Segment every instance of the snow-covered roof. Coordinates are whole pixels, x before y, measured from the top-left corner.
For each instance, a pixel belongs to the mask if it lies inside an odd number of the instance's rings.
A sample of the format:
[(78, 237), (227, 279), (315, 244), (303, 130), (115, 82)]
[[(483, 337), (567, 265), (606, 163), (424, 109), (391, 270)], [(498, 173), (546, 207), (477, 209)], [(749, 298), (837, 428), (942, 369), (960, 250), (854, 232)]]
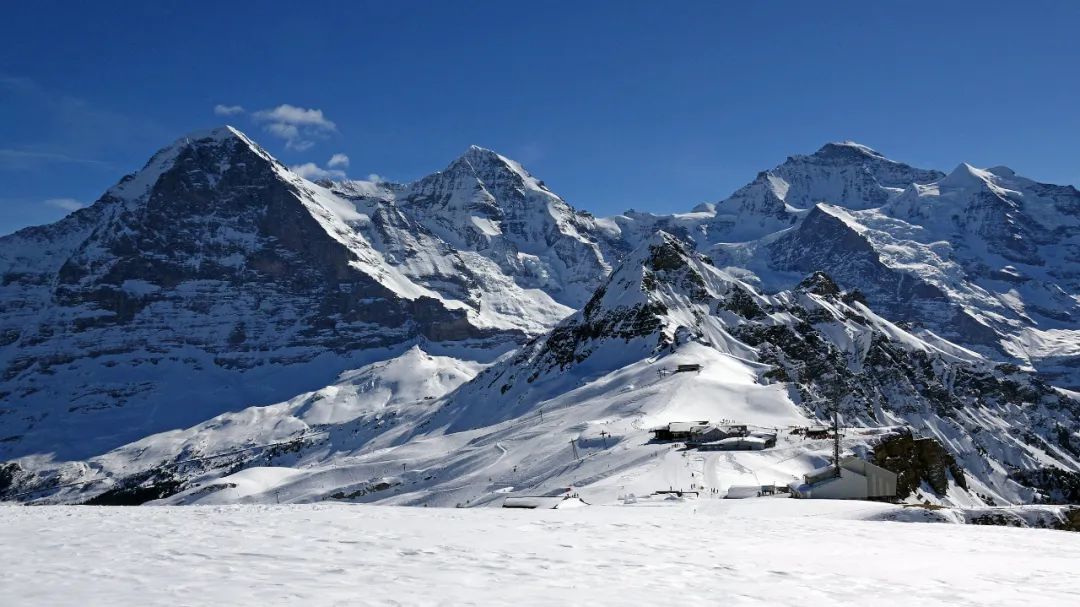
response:
[(553, 509), (557, 507), (559, 503), (566, 499), (565, 496), (557, 496), (553, 497), (545, 496), (514, 496), (505, 498), (503, 505), (504, 508), (543, 509)]
[(577, 497), (573, 497), (562, 495), (557, 496), (513, 496), (505, 498), (502, 508), (540, 509), (558, 509), (578, 507), (588, 505), (584, 501)]
[(715, 442), (718, 444), (725, 445), (734, 444), (755, 444), (764, 445), (767, 441), (761, 438), (751, 436), (749, 437), (728, 437)]

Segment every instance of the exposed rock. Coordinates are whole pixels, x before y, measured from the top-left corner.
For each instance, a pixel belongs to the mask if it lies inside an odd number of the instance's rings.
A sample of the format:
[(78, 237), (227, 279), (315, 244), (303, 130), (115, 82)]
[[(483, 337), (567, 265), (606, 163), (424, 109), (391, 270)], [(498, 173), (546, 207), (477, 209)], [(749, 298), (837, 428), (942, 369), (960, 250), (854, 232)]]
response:
[(930, 438), (917, 438), (909, 432), (889, 436), (873, 446), (873, 463), (898, 474), (897, 497), (902, 499), (912, 495), (924, 482), (938, 495), (945, 495), (951, 481), (963, 489), (968, 489), (964, 472), (950, 453), (935, 440)]

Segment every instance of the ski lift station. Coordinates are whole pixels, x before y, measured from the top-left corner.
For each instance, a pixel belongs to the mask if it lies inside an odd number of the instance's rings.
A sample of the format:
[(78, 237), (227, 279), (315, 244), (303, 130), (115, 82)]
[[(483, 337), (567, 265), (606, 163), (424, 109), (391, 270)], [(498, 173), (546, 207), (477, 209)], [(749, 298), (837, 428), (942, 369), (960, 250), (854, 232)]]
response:
[(897, 489), (897, 474), (854, 456), (848, 456), (841, 459), (839, 466), (832, 465), (815, 470), (805, 475), (803, 482), (794, 482), (789, 485), (792, 497), (818, 499), (880, 499), (895, 498)]

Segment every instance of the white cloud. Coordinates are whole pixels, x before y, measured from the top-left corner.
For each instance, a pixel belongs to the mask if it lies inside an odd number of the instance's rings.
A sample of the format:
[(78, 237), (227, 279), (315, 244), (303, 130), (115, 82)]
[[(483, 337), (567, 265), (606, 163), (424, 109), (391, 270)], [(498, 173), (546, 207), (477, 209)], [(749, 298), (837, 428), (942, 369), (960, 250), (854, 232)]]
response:
[(348, 168), (350, 160), (348, 156), (342, 153), (336, 153), (328, 160), (327, 166), (331, 168)]
[(223, 116), (230, 116), (242, 114), (246, 111), (242, 106), (236, 105), (227, 105), (219, 104), (214, 107), (214, 115)]
[(290, 170), (306, 179), (313, 180), (328, 179), (337, 180), (346, 179), (345, 171), (329, 169), (324, 169), (313, 163), (309, 162), (299, 165), (291, 166)]
[(85, 205), (76, 199), (70, 198), (51, 198), (44, 201), (45, 205), (65, 210), (70, 212), (78, 210), (84, 207)]
[(315, 127), (331, 131), (336, 131), (336, 124), (325, 118), (322, 111), (317, 109), (307, 109), (286, 104), (282, 104), (271, 110), (262, 110), (254, 113), (257, 120)]
[(376, 183), (381, 183), (387, 180), (378, 174), (373, 173), (368, 175), (367, 180)]
[(321, 110), (303, 108), (287, 104), (283, 104), (271, 109), (261, 110), (254, 113), (253, 117), (257, 122), (264, 123), (264, 130), (284, 140), (288, 149), (303, 150), (313, 147), (315, 139), (322, 138), (329, 134), (337, 131), (336, 123), (326, 118)]
[(266, 125), (265, 129), (272, 134), (286, 140), (291, 140), (299, 138), (299, 130), (296, 126), (282, 123), (274, 123)]

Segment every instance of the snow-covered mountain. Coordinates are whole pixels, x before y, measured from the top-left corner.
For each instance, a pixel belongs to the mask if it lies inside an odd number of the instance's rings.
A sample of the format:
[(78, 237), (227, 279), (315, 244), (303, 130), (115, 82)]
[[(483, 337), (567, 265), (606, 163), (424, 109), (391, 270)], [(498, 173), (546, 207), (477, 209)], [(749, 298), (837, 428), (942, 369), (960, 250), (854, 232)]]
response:
[[(508, 491), (544, 492), (574, 484), (601, 499), (671, 484), (725, 488), (742, 481), (785, 483), (827, 461), (827, 443), (787, 441), (768, 453), (705, 457), (695, 470), (679, 454), (648, 441), (649, 426), (685, 419), (733, 420), (765, 428), (807, 425), (838, 406), (852, 425), (845, 447), (904, 467), (909, 498), (963, 506), (1075, 499), (1080, 495), (1080, 420), (1076, 394), (1050, 384), (1073, 385), (1079, 352), (1077, 190), (1025, 180), (1002, 168), (983, 171), (963, 165), (951, 174), (912, 168), (855, 143), (829, 144), (813, 155), (791, 157), (721, 202), (666, 216), (632, 212), (603, 220), (575, 210), (517, 163), (476, 146), (441, 171), (409, 184), (354, 181), (312, 183), (292, 173), (243, 135), (228, 127), (178, 140), (88, 208), (54, 224), (0, 238), (1, 454), (0, 497), (52, 501), (213, 503), (336, 499), (442, 505), (490, 503)], [(931, 453), (910, 453), (911, 432), (936, 440)], [(704, 365), (701, 374), (664, 374), (681, 362)]]
[(590, 215), (576, 211), (516, 162), (489, 150), (473, 146), (445, 169), (407, 185), (346, 182), (333, 186), (336, 192), (375, 212), (388, 208), (408, 222), (402, 226), (408, 237), (423, 232), (441, 241), (446, 249), (458, 252), (470, 262), (493, 263), (501, 273), (511, 277), (519, 287), (551, 296), (568, 311), (581, 305), (611, 269), (608, 260), (612, 257), (607, 236)]
[[(766, 453), (729, 453), (711, 457), (698, 472), (684, 468), (680, 453), (650, 442), (647, 428), (678, 419), (736, 420), (762, 429), (805, 425), (838, 407), (854, 429), (845, 442), (849, 449), (905, 467), (910, 497), (961, 506), (1075, 499), (1080, 453), (1074, 429), (1080, 426), (1080, 401), (1011, 366), (999, 365), (942, 339), (915, 336), (869, 310), (857, 292), (844, 292), (822, 272), (809, 277), (793, 290), (767, 296), (712, 264), (683, 241), (661, 231), (630, 254), (580, 312), (483, 370), (413, 349), (402, 358), (367, 367), (326, 388), (274, 406), (227, 414), (186, 430), (152, 436), (84, 463), (10, 473), (21, 493), (55, 500), (97, 494), (102, 504), (162, 497), (173, 503), (345, 499), (419, 505), (484, 504), (512, 491), (542, 492), (575, 485), (596, 499), (613, 499), (619, 491), (646, 492), (665, 482), (729, 488), (750, 471), (755, 482), (787, 482), (825, 462), (829, 441), (787, 442)], [(910, 431), (936, 439), (940, 452), (917, 453), (894, 447)], [(666, 375), (658, 372), (690, 361), (704, 366), (702, 373)]]
[(634, 212), (612, 218), (623, 239), (635, 244), (659, 228), (694, 241), (700, 252), (769, 293), (791, 288), (810, 272), (825, 271), (847, 289), (859, 289), (873, 308), (892, 320), (909, 324), (915, 331), (930, 331), (987, 355), (1032, 368), (1064, 386), (1080, 387), (1080, 212), (1080, 193), (1074, 187), (1045, 184), (1018, 176), (1004, 166), (981, 171), (963, 163), (950, 174), (915, 168), (889, 159), (865, 146), (847, 142), (828, 144), (812, 155), (791, 157), (719, 203), (701, 205), (689, 213), (661, 216)]
[[(376, 221), (327, 189), (296, 176), (237, 130), (226, 127), (185, 137), (157, 153), (142, 170), (123, 179), (93, 205), (47, 227), (30, 228), (0, 239), (0, 367), (3, 372), (0, 455), (52, 453), (62, 457), (86, 457), (157, 431), (189, 425), (224, 411), (273, 402), (327, 384), (341, 371), (392, 355), (420, 341), (442, 344), (484, 359), (557, 321), (563, 311), (548, 298), (523, 290), (501, 275), (490, 276), (499, 299), (489, 302), (484, 291), (459, 299), (439, 293), (407, 275), (408, 266), (389, 259), (356, 226)], [(462, 260), (447, 254), (447, 273)]]

